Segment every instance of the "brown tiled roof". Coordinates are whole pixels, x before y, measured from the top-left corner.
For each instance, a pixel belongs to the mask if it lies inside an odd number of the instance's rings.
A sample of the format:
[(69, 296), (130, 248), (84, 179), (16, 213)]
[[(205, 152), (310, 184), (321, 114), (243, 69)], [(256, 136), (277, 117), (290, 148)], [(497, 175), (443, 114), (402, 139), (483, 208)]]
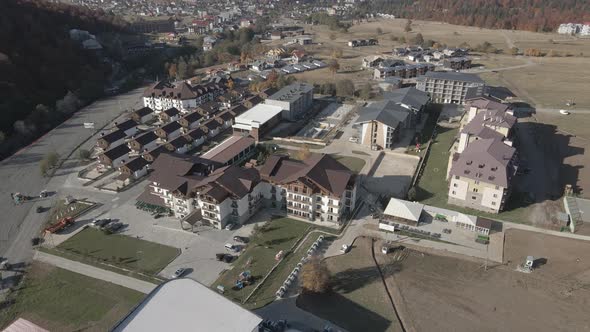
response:
[(500, 103), (490, 100), (479, 98), (467, 103), (469, 107), (470, 106), (475, 107), (482, 109), (495, 110), (503, 112), (505, 112), (510, 108), (508, 105)]
[(487, 229), (491, 229), (493, 224), (493, 221), (489, 219), (480, 217), (477, 217), (476, 225), (477, 227), (481, 227)]
[(499, 140), (491, 139), (480, 139), (470, 143), (467, 147), (456, 159), (452, 164), (450, 172), (450, 176), (459, 176), (496, 185), (507, 188), (515, 171), (514, 165), (510, 163), (514, 156), (516, 150)]
[(284, 156), (271, 156), (267, 162), (271, 164), (262, 166), (260, 171), (264, 179), (277, 183), (285, 184), (300, 180), (318, 187), (334, 196), (339, 197), (344, 191), (349, 183), (354, 180), (354, 174), (350, 170), (330, 156), (326, 154), (315, 154), (303, 161), (293, 161)]
[(507, 113), (503, 111), (497, 110), (484, 110), (486, 111), (481, 111), (475, 115), (473, 119), (465, 126), (462, 132), (470, 133), (474, 133), (480, 130), (480, 127), (486, 126), (495, 127), (500, 127), (509, 129), (513, 127), (517, 120), (514, 116)]
[(150, 177), (150, 182), (156, 182), (161, 187), (172, 191), (177, 190), (187, 193), (204, 178), (210, 172), (217, 167), (217, 163), (197, 157), (171, 153), (161, 153), (153, 163), (151, 167), (154, 170)]
[(236, 199), (242, 198), (252, 191), (256, 185), (260, 182), (260, 176), (257, 170), (253, 168), (244, 168), (233, 165), (226, 167), (220, 168), (216, 170), (195, 187), (200, 193), (210, 195), (219, 202), (223, 201), (225, 198), (230, 197)]
[(229, 161), (237, 155), (242, 151), (251, 146), (255, 144), (255, 139), (249, 136), (232, 136), (227, 139), (216, 146), (212, 149), (200, 156), (203, 158), (215, 161), (224, 164)]

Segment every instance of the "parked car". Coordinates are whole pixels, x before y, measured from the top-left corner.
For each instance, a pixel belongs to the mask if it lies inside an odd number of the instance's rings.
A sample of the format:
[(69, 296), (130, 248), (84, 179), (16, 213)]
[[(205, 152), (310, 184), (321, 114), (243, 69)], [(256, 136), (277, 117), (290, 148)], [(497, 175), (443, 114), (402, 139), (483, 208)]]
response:
[(381, 252), (384, 254), (388, 254), (390, 252), (391, 248), (387, 246), (383, 246), (381, 249)]
[(235, 252), (239, 251), (239, 249), (236, 245), (228, 243), (226, 244), (225, 245), (225, 249), (230, 251)]
[(569, 115), (570, 113), (570, 112), (564, 109), (560, 109), (562, 110), (559, 110), (559, 113), (563, 115)]
[(104, 228), (111, 232), (115, 232), (119, 230), (124, 226), (123, 223), (119, 222), (114, 222), (110, 223), (106, 226)]
[(350, 250), (350, 246), (345, 244), (343, 244), (340, 250), (342, 253), (346, 253)]
[(230, 254), (224, 253), (217, 253), (216, 256), (216, 260), (219, 261), (224, 261), (228, 263), (232, 261), (234, 257)]
[(42, 206), (38, 206), (36, 209), (36, 213), (40, 213), (44, 212), (44, 208)]
[(358, 141), (358, 138), (353, 136), (354, 137), (351, 137), (349, 138), (349, 142), (356, 143), (358, 143), (359, 139)]
[(443, 231), (443, 233), (447, 234), (451, 234), (452, 230), (447, 228), (444, 228)]
[(229, 223), (225, 226), (225, 230), (231, 231), (229, 230), (232, 230), (235, 226), (235, 224), (233, 223)]
[(235, 242), (242, 243), (247, 243), (249, 240), (249, 238), (241, 236), (234, 236), (233, 239)]
[(97, 219), (93, 220), (92, 225), (99, 228), (105, 227), (107, 225), (111, 222), (111, 219), (107, 219), (109, 218), (105, 219)]
[(179, 268), (171, 275), (171, 279), (175, 279), (181, 277), (186, 271), (186, 269), (184, 268)]

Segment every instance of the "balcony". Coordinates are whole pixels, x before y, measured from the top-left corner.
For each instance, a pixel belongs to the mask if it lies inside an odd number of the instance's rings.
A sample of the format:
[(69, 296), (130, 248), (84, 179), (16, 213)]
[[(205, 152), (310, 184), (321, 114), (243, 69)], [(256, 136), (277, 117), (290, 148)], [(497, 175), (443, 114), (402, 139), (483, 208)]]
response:
[(232, 201), (231, 206), (233, 208), (237, 208), (238, 207), (238, 203), (236, 201)]
[(308, 207), (303, 206), (299, 207), (291, 205), (288, 205), (288, 209), (296, 210), (299, 211), (307, 213), (311, 213), (312, 211), (312, 209)]
[(203, 204), (202, 209), (205, 211), (209, 211), (214, 213), (218, 213), (217, 208), (216, 210), (216, 206), (212, 205)]
[(297, 198), (293, 196), (294, 197), (289, 197), (289, 200), (293, 201), (300, 202), (308, 204), (311, 204), (312, 202), (312, 200), (310, 198), (304, 197)]

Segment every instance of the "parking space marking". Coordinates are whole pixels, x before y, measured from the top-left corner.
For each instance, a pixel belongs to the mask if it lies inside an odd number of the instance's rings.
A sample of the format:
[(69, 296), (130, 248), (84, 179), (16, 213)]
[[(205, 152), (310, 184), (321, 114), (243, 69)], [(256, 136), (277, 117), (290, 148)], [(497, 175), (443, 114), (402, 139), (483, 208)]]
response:
[(120, 197), (116, 197), (111, 200), (113, 202), (114, 202), (120, 199)]

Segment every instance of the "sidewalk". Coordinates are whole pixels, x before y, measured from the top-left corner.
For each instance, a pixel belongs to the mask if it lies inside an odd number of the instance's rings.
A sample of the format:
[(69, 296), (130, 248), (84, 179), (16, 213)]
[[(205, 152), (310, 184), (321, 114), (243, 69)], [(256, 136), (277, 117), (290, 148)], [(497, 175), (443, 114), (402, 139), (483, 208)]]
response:
[(34, 259), (38, 261), (53, 265), (57, 267), (94, 278), (99, 279), (147, 294), (157, 287), (157, 285), (144, 281), (129, 277), (81, 263), (53, 255), (42, 252), (36, 251)]

